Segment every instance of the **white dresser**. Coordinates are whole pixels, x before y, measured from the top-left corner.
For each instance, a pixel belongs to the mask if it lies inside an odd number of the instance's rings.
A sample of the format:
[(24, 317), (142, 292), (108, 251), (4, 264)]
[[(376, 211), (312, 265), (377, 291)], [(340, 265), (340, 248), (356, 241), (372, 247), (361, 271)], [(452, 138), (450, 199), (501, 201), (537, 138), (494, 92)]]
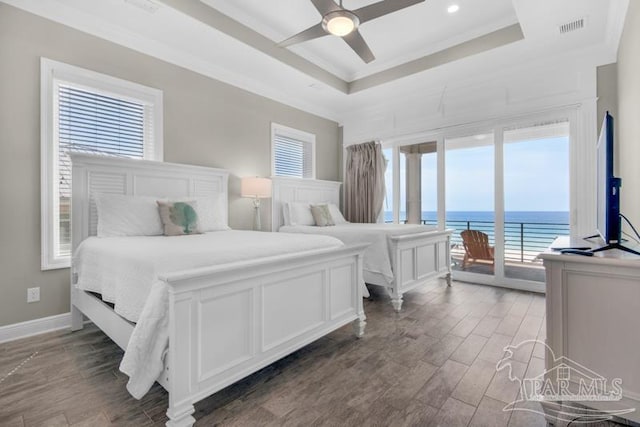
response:
[[(623, 399), (619, 402), (588, 403), (588, 406), (600, 409), (636, 408), (635, 412), (622, 416), (627, 419), (640, 423), (640, 257), (617, 250), (596, 253), (593, 257), (561, 253), (549, 250), (539, 256), (543, 259), (546, 272), (546, 310), (547, 344), (554, 354), (555, 360), (547, 351), (546, 368), (548, 373), (567, 359), (609, 380), (620, 377)], [(556, 241), (552, 247), (567, 247), (571, 244), (568, 240)], [(572, 378), (572, 386), (576, 385), (577, 378)]]

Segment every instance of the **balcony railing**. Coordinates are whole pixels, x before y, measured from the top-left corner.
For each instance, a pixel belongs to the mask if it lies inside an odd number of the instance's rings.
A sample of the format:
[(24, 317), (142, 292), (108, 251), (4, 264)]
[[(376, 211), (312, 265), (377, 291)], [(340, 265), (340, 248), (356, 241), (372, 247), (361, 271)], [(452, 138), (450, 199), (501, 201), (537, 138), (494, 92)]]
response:
[[(569, 224), (555, 223), (513, 222), (505, 222), (505, 261), (515, 263), (540, 263), (537, 255), (545, 250), (558, 236), (570, 234)], [(452, 247), (452, 255), (464, 256), (464, 250), (460, 232), (466, 229), (471, 229), (481, 231), (487, 234), (491, 245), (495, 245), (495, 225), (493, 221), (481, 221), (469, 220), (467, 221), (446, 221), (446, 228), (455, 230), (451, 237)], [(422, 220), (424, 225), (437, 225), (437, 220)]]

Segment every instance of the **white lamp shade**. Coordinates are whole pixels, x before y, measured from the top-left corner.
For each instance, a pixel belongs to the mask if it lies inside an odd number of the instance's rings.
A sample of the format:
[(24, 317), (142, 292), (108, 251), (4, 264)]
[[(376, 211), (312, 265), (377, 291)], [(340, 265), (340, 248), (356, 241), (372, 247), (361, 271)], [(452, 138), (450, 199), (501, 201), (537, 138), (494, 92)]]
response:
[(267, 178), (251, 177), (245, 177), (241, 179), (241, 197), (267, 198), (271, 197), (272, 189), (272, 185), (271, 180)]

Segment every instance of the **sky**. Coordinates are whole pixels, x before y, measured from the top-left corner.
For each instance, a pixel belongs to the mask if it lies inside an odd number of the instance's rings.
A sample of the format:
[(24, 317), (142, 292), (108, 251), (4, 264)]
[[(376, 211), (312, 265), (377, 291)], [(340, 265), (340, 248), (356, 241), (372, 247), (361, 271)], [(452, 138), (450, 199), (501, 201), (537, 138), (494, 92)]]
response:
[[(569, 211), (569, 147), (568, 138), (564, 137), (504, 143), (505, 211)], [(455, 149), (455, 144), (451, 143), (446, 153), (445, 181), (446, 185), (446, 203), (447, 211), (494, 211), (494, 146), (485, 144), (478, 147)], [(422, 155), (422, 211), (437, 211), (436, 165), (437, 157), (436, 153)], [(385, 176), (388, 197), (383, 210), (392, 211), (392, 167), (390, 162)], [(401, 155), (400, 169), (401, 179), (401, 211), (405, 211), (405, 168), (404, 155)], [(386, 149), (384, 154), (390, 158), (391, 149)]]

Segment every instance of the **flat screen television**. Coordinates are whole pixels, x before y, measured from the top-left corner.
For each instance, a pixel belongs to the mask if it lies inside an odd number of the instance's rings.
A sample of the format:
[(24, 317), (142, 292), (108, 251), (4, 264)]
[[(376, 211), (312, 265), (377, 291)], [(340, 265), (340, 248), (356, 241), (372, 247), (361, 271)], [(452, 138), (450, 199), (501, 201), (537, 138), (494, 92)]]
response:
[(614, 118), (607, 112), (603, 121), (597, 146), (597, 232), (604, 241), (605, 245), (615, 244), (619, 244), (621, 240), (620, 195), (621, 179), (614, 176)]

